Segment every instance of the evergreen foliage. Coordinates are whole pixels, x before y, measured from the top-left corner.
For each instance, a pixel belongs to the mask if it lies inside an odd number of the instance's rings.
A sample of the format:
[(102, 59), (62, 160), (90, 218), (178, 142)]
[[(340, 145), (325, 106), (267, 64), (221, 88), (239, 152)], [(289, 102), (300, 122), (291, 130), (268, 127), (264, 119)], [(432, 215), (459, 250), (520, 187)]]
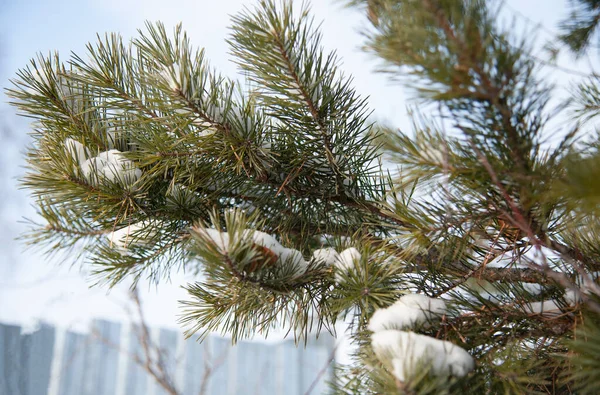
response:
[[(354, 0), (350, 5), (364, 8), (373, 26), (367, 30), (367, 49), (383, 60), (386, 70), (412, 91), (422, 110), (413, 114), (414, 134), (370, 123), (367, 101), (352, 89), (352, 80), (341, 72), (336, 54), (323, 51), (320, 35), (307, 7), (293, 8), (290, 1), (262, 0), (233, 18), (229, 44), (233, 58), (250, 83), (243, 84), (218, 74), (189, 42), (180, 25), (170, 35), (162, 24), (148, 24), (130, 44), (115, 33), (99, 37), (84, 56), (74, 55), (64, 64), (57, 55), (39, 56), (20, 72), (8, 92), (24, 115), (35, 119), (24, 187), (32, 192), (44, 222), (32, 230), (29, 241), (51, 253), (75, 251), (94, 267), (98, 280), (112, 285), (128, 277), (161, 281), (173, 270), (196, 270), (199, 281), (188, 285), (181, 320), (190, 336), (216, 330), (231, 335), (234, 341), (282, 326), (302, 342), (311, 331), (333, 330), (341, 318), (352, 320), (349, 330), (356, 346), (350, 366), (338, 366), (333, 392), (343, 394), (390, 393), (430, 394), (461, 393), (598, 393), (600, 383), (600, 230), (599, 213), (600, 137), (583, 133), (599, 112), (598, 76), (593, 75), (574, 90), (570, 113), (549, 106), (554, 91), (532, 54), (533, 41), (501, 23), (499, 4), (482, 0)], [(563, 38), (575, 51), (584, 52), (597, 25), (597, 1), (581, 1), (580, 17), (566, 24)], [(555, 133), (548, 124), (559, 115), (572, 117), (564, 133)], [(383, 166), (384, 156), (400, 169), (391, 175)]]
[(584, 53), (586, 49), (592, 45), (592, 40), (600, 21), (600, 1), (596, 0), (572, 0), (571, 14), (562, 22), (561, 27), (563, 32), (559, 38), (572, 49), (575, 53), (580, 55)]

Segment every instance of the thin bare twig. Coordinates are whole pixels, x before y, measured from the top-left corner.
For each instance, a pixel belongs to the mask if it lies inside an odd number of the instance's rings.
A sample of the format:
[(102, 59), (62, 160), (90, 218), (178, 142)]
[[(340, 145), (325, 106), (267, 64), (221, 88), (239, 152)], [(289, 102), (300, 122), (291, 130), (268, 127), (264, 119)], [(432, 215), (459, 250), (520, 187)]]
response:
[(320, 370), (308, 389), (305, 393), (305, 395), (310, 395), (318, 383), (325, 374), (329, 368), (329, 366), (333, 363), (335, 359), (335, 355), (340, 343), (338, 342), (332, 350), (326, 363), (321, 370)]
[(220, 367), (225, 361), (227, 357), (227, 350), (224, 351), (214, 363), (211, 363), (212, 358), (210, 353), (208, 349), (208, 344), (205, 343), (204, 351), (205, 351), (206, 358), (204, 358), (204, 370), (203, 374), (200, 388), (199, 395), (206, 395), (208, 389), (208, 385), (210, 377), (218, 367)]

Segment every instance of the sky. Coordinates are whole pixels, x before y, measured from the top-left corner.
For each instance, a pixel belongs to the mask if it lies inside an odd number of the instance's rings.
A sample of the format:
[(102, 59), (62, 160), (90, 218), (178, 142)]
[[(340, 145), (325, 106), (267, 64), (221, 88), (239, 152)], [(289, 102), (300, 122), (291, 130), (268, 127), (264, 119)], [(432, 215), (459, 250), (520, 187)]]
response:
[[(119, 32), (126, 38), (131, 38), (146, 20), (164, 22), (166, 26), (173, 26), (181, 21), (193, 44), (206, 48), (206, 56), (214, 67), (225, 74), (235, 78), (237, 71), (230, 58), (225, 40), (228, 34), (229, 16), (257, 2), (253, 0), (179, 0), (175, 1), (153, 0), (0, 0), (0, 85), (6, 88), (18, 68), (22, 68), (38, 52), (46, 54), (57, 49), (64, 61), (71, 51), (85, 53), (85, 43), (95, 40), (96, 33)], [(109, 291), (104, 288), (90, 288), (89, 268), (72, 267), (68, 264), (58, 265), (16, 239), (26, 228), (21, 219), (35, 216), (31, 200), (25, 191), (18, 189), (18, 177), (23, 173), (24, 155), (30, 121), (16, 116), (15, 109), (6, 104), (8, 99), (0, 93), (0, 232), (0, 317), (0, 321), (27, 324), (42, 319), (63, 327), (84, 330), (91, 318), (102, 317), (125, 322), (128, 317), (123, 307), (126, 302), (126, 284)], [(364, 42), (359, 30), (367, 21), (362, 14), (343, 7), (343, 2), (332, 0), (312, 0), (312, 8), (317, 21), (323, 21), (322, 28), (325, 49), (335, 49), (342, 59), (342, 68), (346, 74), (353, 75), (356, 91), (368, 97), (375, 119), (405, 130), (411, 130), (406, 108), (411, 103), (407, 91), (383, 74), (374, 72), (379, 63), (360, 49)], [(150, 324), (165, 327), (177, 328), (177, 300), (187, 297), (179, 286), (192, 278), (174, 272), (170, 282), (156, 287), (142, 285), (146, 315)], [(532, 28), (541, 22), (546, 28), (538, 33), (543, 40), (556, 30), (558, 18), (566, 15), (566, 0), (508, 0), (508, 15), (514, 15), (519, 24)], [(573, 78), (572, 74), (554, 70), (547, 75), (559, 85), (567, 86)], [(587, 68), (586, 63), (574, 64), (560, 58), (560, 63), (570, 68)]]

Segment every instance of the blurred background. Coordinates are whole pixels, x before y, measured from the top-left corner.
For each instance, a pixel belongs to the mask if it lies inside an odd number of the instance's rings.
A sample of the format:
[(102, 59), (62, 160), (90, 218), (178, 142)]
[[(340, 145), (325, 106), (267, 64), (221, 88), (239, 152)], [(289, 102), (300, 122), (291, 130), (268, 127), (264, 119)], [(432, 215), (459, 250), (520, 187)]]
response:
[[(29, 349), (40, 362), (44, 351), (50, 368), (47, 379), (50, 394), (135, 394), (131, 388), (146, 388), (118, 376), (128, 365), (122, 354), (144, 339), (135, 328), (149, 327), (148, 342), (157, 347), (155, 360), (161, 348), (170, 349), (171, 362), (165, 362), (181, 393), (213, 393), (208, 384), (202, 386), (203, 369), (190, 373), (195, 379), (188, 392), (185, 369), (195, 357), (204, 360), (209, 353), (213, 364), (222, 368), (224, 381), (244, 382), (244, 355), (252, 355), (246, 366), (266, 355), (273, 355), (272, 387), (244, 387), (230, 386), (226, 393), (275, 393), (288, 392), (282, 383), (290, 378), (307, 373), (296, 393), (320, 393), (325, 387), (314, 384), (331, 374), (330, 355), (337, 353), (337, 359), (343, 362), (349, 346), (342, 340), (324, 337), (304, 356), (295, 357), (294, 362), (286, 362), (285, 355), (292, 355), (294, 348), (279, 335), (254, 350), (251, 342), (235, 348), (236, 356), (219, 362), (218, 348), (222, 339), (215, 336), (207, 349), (197, 343), (180, 341), (182, 331), (178, 324), (178, 300), (187, 298), (180, 286), (194, 278), (184, 273), (171, 273), (170, 279), (156, 286), (142, 280), (139, 287), (140, 311), (125, 282), (111, 289), (93, 287), (88, 267), (72, 266), (67, 258), (64, 262), (43, 256), (35, 248), (15, 239), (28, 228), (23, 218), (37, 219), (26, 191), (19, 189), (19, 177), (26, 171), (23, 152), (29, 141), (30, 120), (19, 117), (3, 93), (0, 105), (0, 324), (0, 377), (0, 395), (13, 395), (13, 391), (30, 394), (40, 394), (23, 382), (16, 387), (8, 387), (9, 380), (32, 381), (32, 377), (7, 369), (16, 362), (15, 355)], [(254, 6), (255, 0), (230, 0), (217, 2), (205, 0), (99, 0), (0, 0), (0, 84), (9, 88), (18, 68), (23, 68), (36, 53), (58, 51), (64, 61), (71, 51), (85, 55), (85, 44), (95, 40), (97, 33), (118, 32), (126, 39), (135, 36), (146, 20), (163, 22), (168, 28), (182, 22), (194, 45), (204, 48), (212, 66), (231, 77), (236, 77), (237, 69), (230, 59), (225, 41), (231, 16), (247, 6)], [(368, 25), (365, 16), (354, 9), (345, 8), (342, 0), (312, 0), (312, 9), (317, 21), (321, 21), (325, 48), (336, 51), (343, 61), (342, 69), (353, 76), (356, 90), (369, 98), (374, 120), (411, 132), (411, 123), (407, 115), (410, 95), (382, 73), (375, 73), (380, 64), (360, 48), (365, 43), (360, 30)], [(519, 30), (532, 32), (536, 27), (540, 59), (551, 59), (543, 47), (556, 33), (559, 19), (567, 15), (568, 0), (508, 0), (503, 14), (507, 23), (515, 23)], [(558, 99), (578, 78), (577, 70), (588, 71), (594, 62), (586, 58), (575, 64), (568, 61), (568, 56), (559, 56), (556, 64), (543, 71), (559, 86)], [(103, 377), (115, 376), (115, 387), (90, 387), (80, 391), (77, 382), (85, 377), (85, 369), (97, 370), (94, 357), (102, 359), (108, 368), (118, 362), (119, 369), (96, 374), (94, 383), (103, 383)], [(60, 365), (71, 358), (65, 347), (78, 343), (87, 344), (85, 355), (73, 365), (81, 367), (70, 379), (53, 377), (60, 374)], [(170, 393), (154, 379), (152, 386), (138, 393)], [(185, 352), (186, 347), (196, 347), (200, 350)], [(35, 368), (35, 361), (27, 362), (30, 370)], [(562, 125), (556, 124), (558, 134)]]

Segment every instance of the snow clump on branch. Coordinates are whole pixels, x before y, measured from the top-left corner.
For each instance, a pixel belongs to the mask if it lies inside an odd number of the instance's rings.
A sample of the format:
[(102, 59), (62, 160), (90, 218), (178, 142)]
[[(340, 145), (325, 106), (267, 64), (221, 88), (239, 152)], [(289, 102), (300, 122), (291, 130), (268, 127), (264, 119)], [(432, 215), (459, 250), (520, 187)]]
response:
[(330, 247), (319, 249), (313, 251), (313, 260), (321, 263), (327, 266), (333, 266), (339, 258), (339, 255), (335, 249)]
[(111, 247), (118, 251), (122, 255), (130, 255), (129, 247), (134, 243), (140, 246), (146, 246), (149, 244), (149, 240), (156, 235), (156, 231), (151, 228), (149, 223), (145, 221), (134, 223), (109, 233), (106, 235), (110, 242)]
[(70, 155), (75, 163), (76, 163), (80, 166), (91, 156), (89, 151), (84, 145), (77, 141), (71, 138), (67, 138), (64, 143), (67, 151)]
[(71, 138), (67, 138), (63, 143), (67, 152), (72, 158), (74, 162), (78, 164), (84, 177), (91, 185), (96, 186), (104, 181), (117, 182), (125, 186), (129, 186), (133, 184), (140, 178), (142, 174), (141, 170), (136, 167), (133, 161), (126, 158), (123, 153), (115, 149), (99, 153), (96, 157), (91, 157), (90, 151), (81, 143)]
[[(297, 276), (304, 274), (308, 268), (308, 262), (303, 257), (300, 251), (290, 248), (283, 247), (274, 237), (262, 231), (248, 229), (243, 232), (243, 238), (249, 238), (255, 244), (271, 251), (277, 258), (277, 264), (281, 267), (289, 268), (292, 275)], [(195, 230), (213, 242), (218, 248), (220, 253), (227, 254), (230, 247), (230, 235), (226, 232), (221, 232), (215, 229), (207, 228), (196, 228)]]
[(464, 349), (452, 343), (401, 329), (411, 329), (416, 326), (429, 324), (433, 318), (446, 314), (447, 309), (444, 300), (430, 298), (424, 295), (416, 294), (406, 294), (388, 308), (376, 310), (368, 324), (368, 329), (374, 332), (371, 338), (371, 345), (375, 354), (381, 362), (389, 365), (398, 380), (403, 381), (415, 374), (420, 366), (428, 367), (431, 373), (438, 375), (446, 375), (450, 374), (461, 377), (465, 375), (474, 368), (474, 360)]
[(368, 329), (374, 332), (390, 329), (405, 329), (429, 323), (433, 319), (441, 316), (446, 313), (446, 305), (443, 300), (430, 298), (424, 295), (416, 294), (408, 294), (403, 296), (393, 304), (386, 308), (376, 310), (369, 321)]
[(140, 169), (136, 168), (134, 162), (126, 158), (120, 151), (114, 149), (99, 153), (98, 156), (88, 159), (81, 165), (81, 169), (84, 176), (92, 185), (99, 185), (102, 181), (117, 182), (124, 185), (129, 186), (133, 184), (141, 177), (142, 173)]
[(474, 361), (471, 355), (464, 349), (450, 342), (412, 332), (392, 330), (385, 330), (372, 334), (371, 343), (374, 351), (379, 360), (390, 365), (393, 373), (401, 382), (419, 372), (417, 368), (426, 366), (430, 368), (430, 372), (436, 375), (451, 375), (462, 377), (474, 368)]
[(328, 266), (332, 266), (336, 268), (335, 280), (339, 283), (339, 282), (343, 281), (343, 276), (341, 272), (347, 272), (355, 268), (355, 261), (359, 261), (362, 257), (359, 251), (355, 247), (350, 247), (338, 254), (333, 248), (326, 248), (318, 249), (313, 252), (313, 260), (320, 262)]
[(244, 233), (245, 236), (251, 232), (251, 236), (254, 243), (270, 250), (279, 257), (278, 262), (283, 265), (293, 268), (292, 272), (295, 277), (305, 273), (308, 267), (308, 262), (305, 261), (300, 251), (294, 249), (283, 247), (273, 236), (261, 231), (246, 230)]

